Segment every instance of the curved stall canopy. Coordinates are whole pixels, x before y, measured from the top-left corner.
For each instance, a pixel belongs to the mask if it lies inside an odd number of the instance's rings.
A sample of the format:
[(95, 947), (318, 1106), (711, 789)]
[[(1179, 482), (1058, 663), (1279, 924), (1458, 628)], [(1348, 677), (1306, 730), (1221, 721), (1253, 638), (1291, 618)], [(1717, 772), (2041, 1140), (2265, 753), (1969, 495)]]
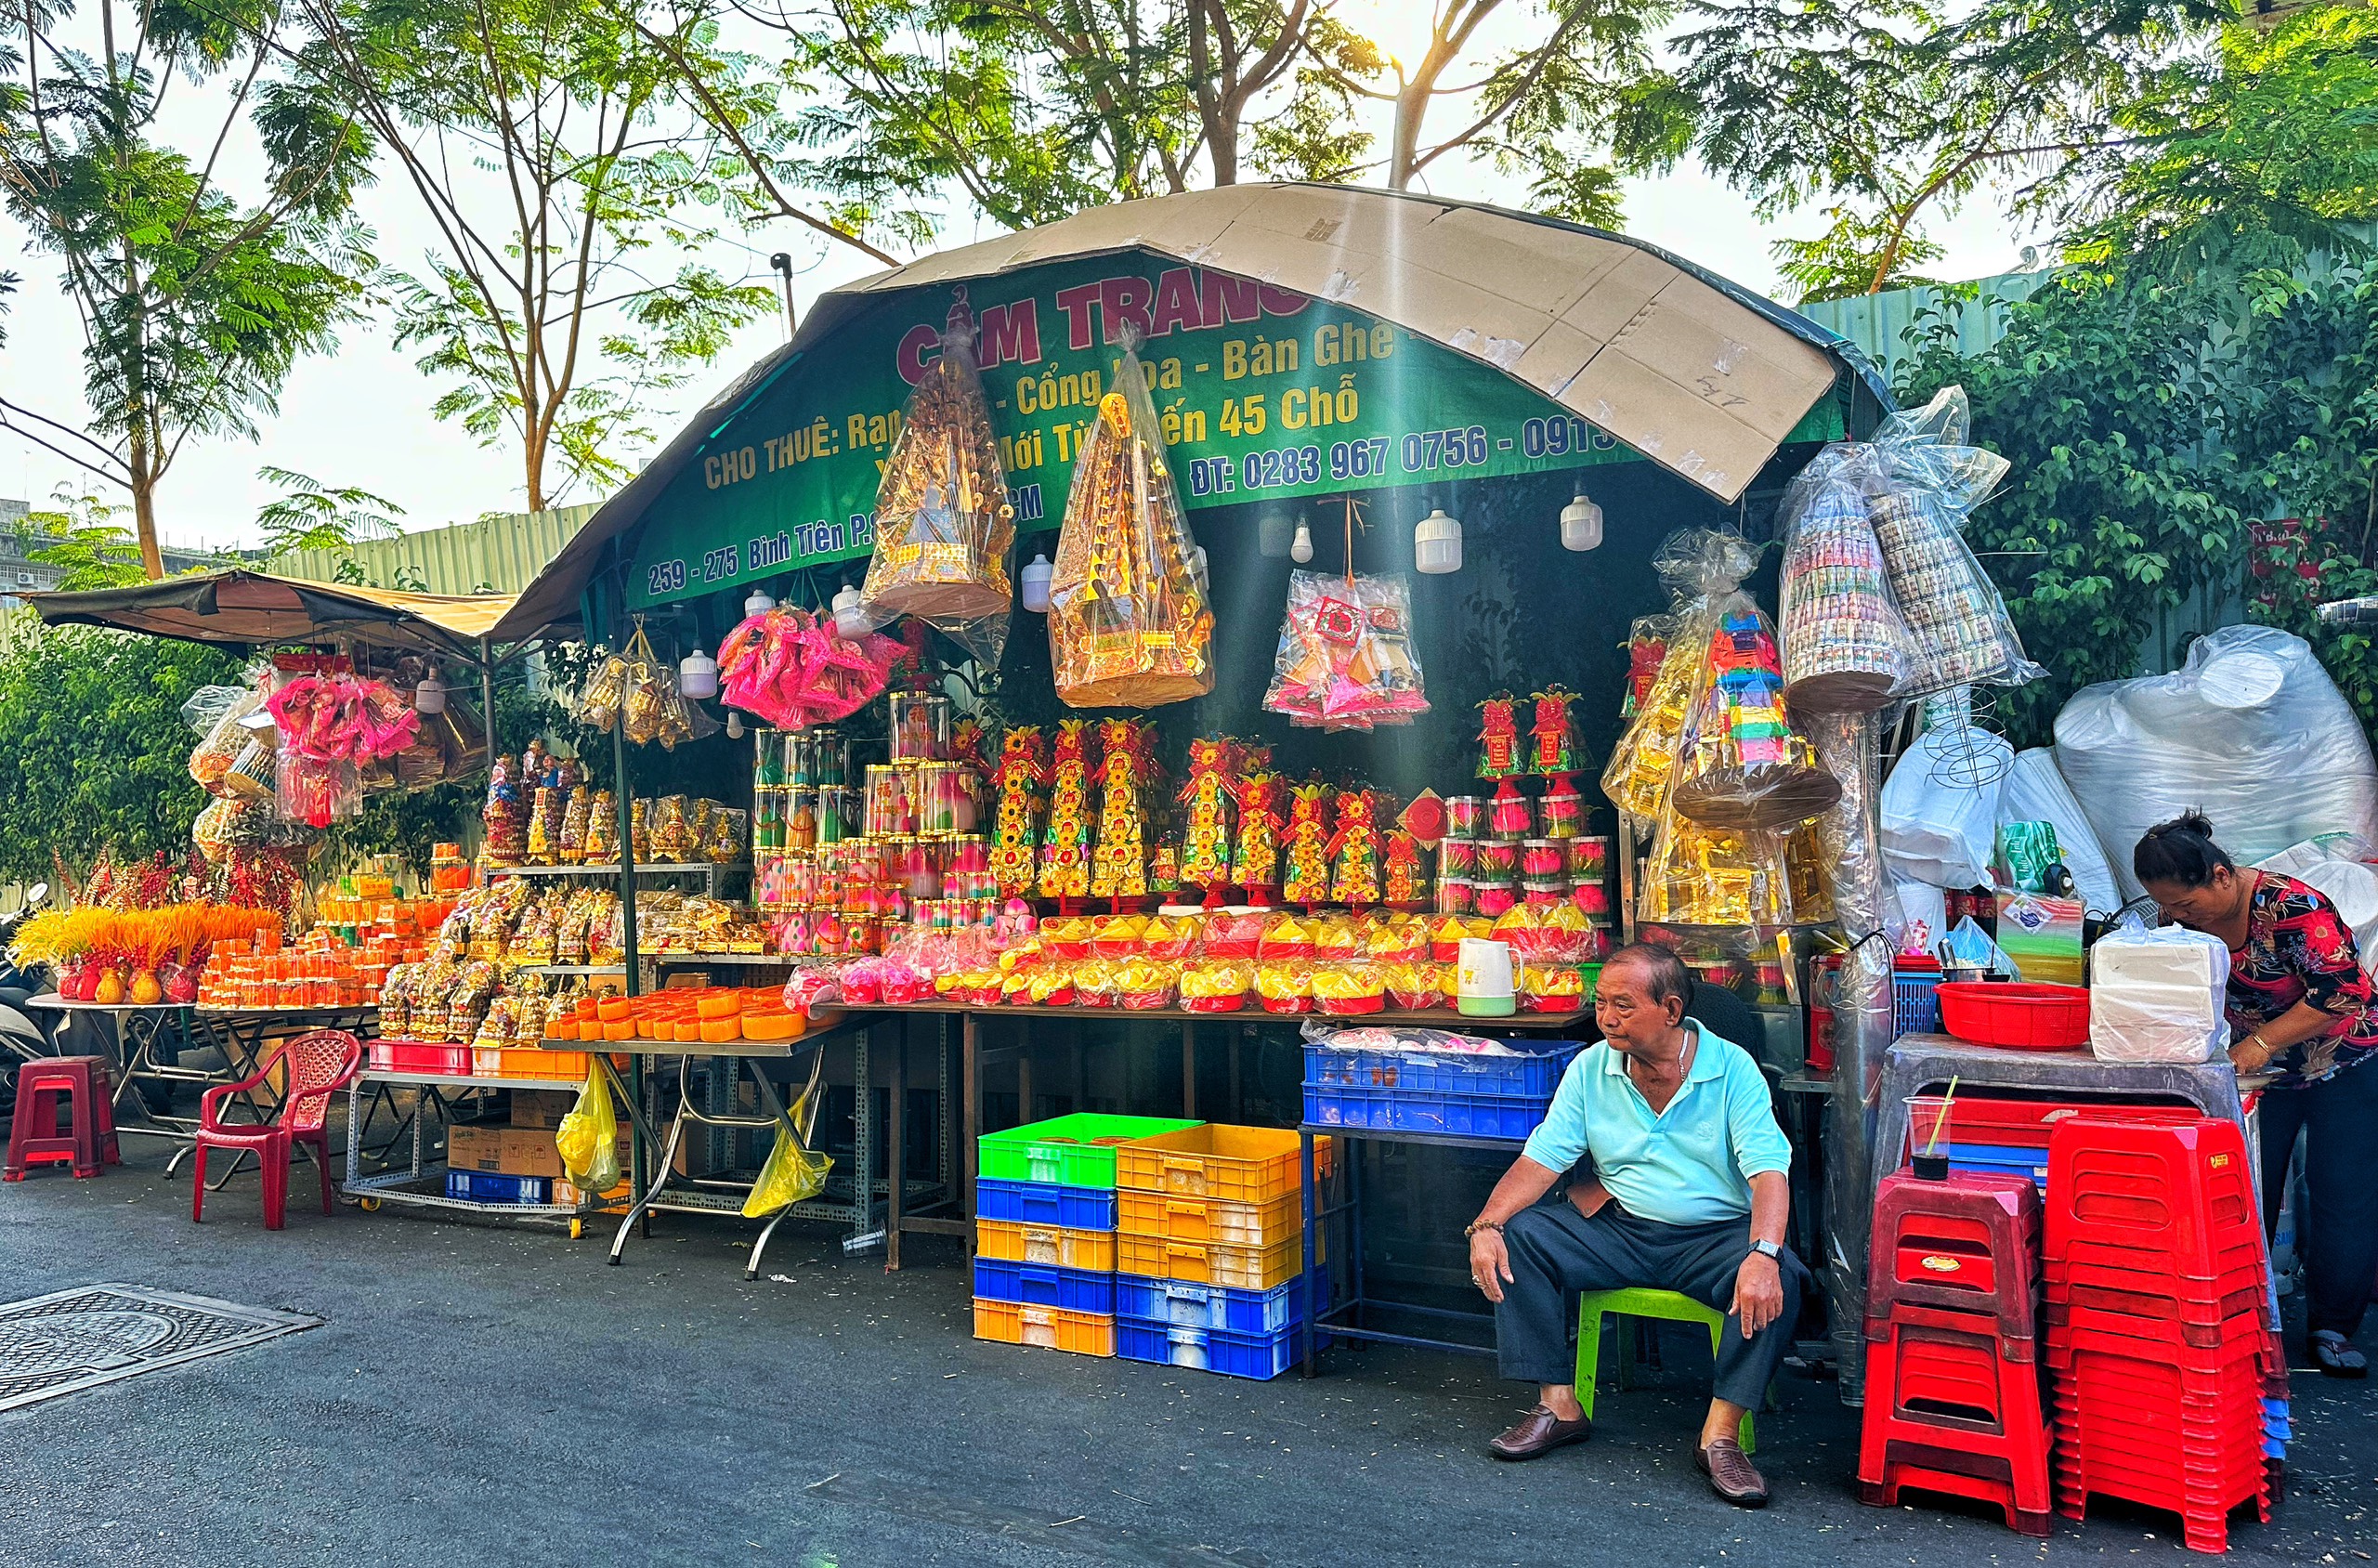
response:
[(869, 553), (875, 482), (908, 395), (950, 325), (971, 319), (1023, 529), (1060, 518), (1074, 444), (1129, 341), (1139, 338), (1190, 509), (1632, 461), (1655, 464), (1722, 503), (1737, 503), (1785, 442), (1833, 439), (1892, 405), (1881, 377), (1856, 346), (1812, 321), (1643, 242), (1556, 220), (1431, 197), (1316, 185), (1245, 185), (1127, 203), (922, 258), (823, 294), (791, 342), (738, 377), (562, 550), (497, 629), (504, 636), (566, 615), (607, 568), (628, 609), (726, 590), (752, 578)]
[(514, 595), (440, 595), (302, 581), (233, 568), (120, 588), (76, 592), (29, 593), (21, 595), (46, 623), (101, 626), (186, 641), (238, 647), (344, 642), (429, 653), (480, 664), (490, 641), (518, 642), (545, 629), (542, 621), (500, 638), (495, 634), (516, 606)]

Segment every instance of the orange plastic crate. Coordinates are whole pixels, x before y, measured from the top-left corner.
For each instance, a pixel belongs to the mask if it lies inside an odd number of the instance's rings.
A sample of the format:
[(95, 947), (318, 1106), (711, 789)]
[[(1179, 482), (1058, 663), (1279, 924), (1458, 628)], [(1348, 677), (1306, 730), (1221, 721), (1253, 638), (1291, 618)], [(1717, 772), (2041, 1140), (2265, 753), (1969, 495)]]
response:
[[(1252, 1205), (1267, 1204), (1300, 1191), (1300, 1136), (1296, 1131), (1218, 1124), (1209, 1124), (1135, 1140), (1117, 1148), (1116, 1186), (1183, 1197), (1222, 1199)], [(1316, 1177), (1328, 1171), (1333, 1148), (1326, 1137), (1315, 1139)]]
[(1294, 1191), (1261, 1205), (1222, 1199), (1189, 1198), (1126, 1188), (1118, 1190), (1118, 1230), (1145, 1236), (1200, 1244), (1261, 1248), (1302, 1233), (1301, 1196)]
[(1267, 1290), (1300, 1274), (1302, 1264), (1302, 1235), (1293, 1235), (1263, 1248), (1188, 1243), (1126, 1232), (1118, 1235), (1117, 1269), (1120, 1274), (1251, 1290)]
[[(472, 1053), (472, 1077), (547, 1079), (555, 1081), (582, 1082), (591, 1069), (592, 1054), (582, 1051), (557, 1051), (532, 1049), (474, 1050)], [(615, 1065), (621, 1065), (621, 1060), (615, 1052), (612, 1059)]]
[(1077, 1353), (1110, 1357), (1115, 1354), (1115, 1316), (976, 1298), (973, 1303), (975, 1338), (987, 1340), (1038, 1346)]
[(1025, 1262), (1095, 1272), (1112, 1272), (1116, 1266), (1116, 1233), (987, 1220), (976, 1220), (976, 1252), (979, 1257), (994, 1261)]

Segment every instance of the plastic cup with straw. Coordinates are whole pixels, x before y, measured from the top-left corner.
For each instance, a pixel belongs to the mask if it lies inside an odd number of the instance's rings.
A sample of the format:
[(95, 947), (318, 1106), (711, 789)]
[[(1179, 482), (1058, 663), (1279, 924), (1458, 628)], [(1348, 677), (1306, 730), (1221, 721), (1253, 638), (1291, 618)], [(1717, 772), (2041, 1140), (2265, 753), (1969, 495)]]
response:
[(1912, 1164), (1916, 1175), (1925, 1180), (1946, 1180), (1950, 1173), (1949, 1156), (1938, 1150), (1959, 1081), (1953, 1074), (1933, 1119), (1931, 1129), (1922, 1149), (1913, 1154)]

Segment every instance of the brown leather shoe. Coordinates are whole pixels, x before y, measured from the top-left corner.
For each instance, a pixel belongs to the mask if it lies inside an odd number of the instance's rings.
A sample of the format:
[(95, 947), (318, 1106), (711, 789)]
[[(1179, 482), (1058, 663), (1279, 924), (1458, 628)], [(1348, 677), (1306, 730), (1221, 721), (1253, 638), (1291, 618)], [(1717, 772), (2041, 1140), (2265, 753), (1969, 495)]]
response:
[(1517, 1424), (1490, 1441), (1488, 1447), (1493, 1457), (1509, 1461), (1520, 1461), (1535, 1458), (1558, 1447), (1587, 1439), (1591, 1434), (1591, 1419), (1582, 1417), (1574, 1420), (1564, 1420), (1555, 1416), (1548, 1406), (1539, 1404), (1524, 1415)]
[(1719, 1438), (1705, 1447), (1696, 1445), (1694, 1456), (1695, 1467), (1709, 1478), (1713, 1490), (1728, 1502), (1742, 1508), (1763, 1508), (1769, 1500), (1767, 1483), (1733, 1438)]

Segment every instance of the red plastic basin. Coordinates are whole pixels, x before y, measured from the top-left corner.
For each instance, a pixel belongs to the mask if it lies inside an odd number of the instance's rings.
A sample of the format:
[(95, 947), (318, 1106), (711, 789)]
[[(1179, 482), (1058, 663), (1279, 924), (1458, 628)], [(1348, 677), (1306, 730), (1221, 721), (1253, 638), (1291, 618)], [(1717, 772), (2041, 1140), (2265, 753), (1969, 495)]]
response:
[(2018, 1050), (2064, 1050), (2087, 1045), (2090, 1035), (2089, 1000), (2086, 988), (2058, 985), (1957, 982), (1939, 986), (1943, 1028), (1954, 1038), (1971, 1043)]

